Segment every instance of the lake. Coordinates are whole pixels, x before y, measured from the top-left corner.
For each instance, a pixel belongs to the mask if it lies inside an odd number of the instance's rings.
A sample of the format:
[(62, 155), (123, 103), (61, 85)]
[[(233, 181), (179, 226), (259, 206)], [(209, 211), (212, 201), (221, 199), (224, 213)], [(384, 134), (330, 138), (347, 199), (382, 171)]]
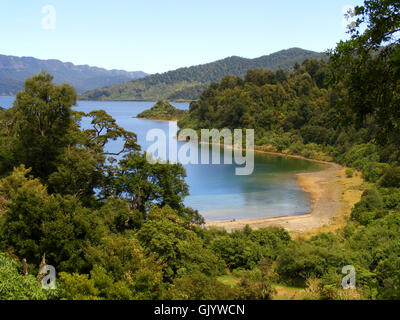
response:
[[(255, 154), (255, 168), (253, 174), (248, 176), (235, 176), (236, 165), (185, 165), (187, 173), (186, 181), (190, 187), (190, 195), (185, 200), (186, 205), (198, 210), (204, 216), (207, 221), (239, 219), (301, 214), (309, 213), (311, 201), (309, 194), (302, 191), (297, 182), (296, 173), (319, 170), (323, 165), (299, 159), (281, 157), (263, 154)], [(137, 134), (139, 143), (145, 151), (153, 142), (146, 141), (146, 133), (152, 129), (160, 129), (167, 133), (169, 129), (169, 122), (143, 120), (134, 118), (139, 113), (152, 107), (155, 103), (151, 102), (125, 101), (80, 101), (74, 109), (86, 112), (102, 109), (109, 113), (117, 122), (122, 127)], [(0, 97), (0, 106), (11, 107), (14, 97)], [(119, 140), (108, 145), (109, 151), (118, 150), (121, 144)], [(187, 109), (189, 105), (188, 103), (172, 103), (176, 108)], [(88, 119), (83, 119), (82, 127), (87, 127), (89, 123)], [(178, 149), (183, 143), (178, 141)]]

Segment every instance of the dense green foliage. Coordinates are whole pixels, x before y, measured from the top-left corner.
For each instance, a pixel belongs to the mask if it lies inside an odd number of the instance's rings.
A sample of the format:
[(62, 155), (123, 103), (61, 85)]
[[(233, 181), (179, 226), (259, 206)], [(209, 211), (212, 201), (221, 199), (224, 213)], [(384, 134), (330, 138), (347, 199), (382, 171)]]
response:
[[(378, 57), (388, 51), (398, 52), (399, 43), (375, 50), (369, 57), (356, 54), (363, 46), (378, 40), (399, 27), (398, 1), (365, 1), (365, 6), (355, 9), (361, 21), (370, 21), (367, 30), (361, 34), (356, 24), (351, 41), (338, 45), (330, 64), (320, 60), (307, 60), (290, 72), (254, 70), (248, 72), (244, 78), (229, 76), (209, 86), (198, 101), (192, 102), (189, 112), (180, 122), (181, 127), (204, 128), (254, 128), (258, 148), (320, 158), (331, 159), (361, 171), (369, 184), (360, 202), (355, 205), (345, 226), (336, 233), (320, 233), (309, 239), (293, 238), (282, 228), (267, 228), (254, 231), (247, 227), (240, 231), (228, 232), (223, 230), (202, 228), (203, 219), (196, 211), (182, 204), (189, 191), (184, 179), (186, 172), (180, 164), (151, 164), (136, 143), (136, 135), (118, 126), (113, 118), (103, 111), (94, 111), (88, 114), (73, 112), (71, 108), (77, 97), (72, 87), (53, 85), (51, 76), (44, 73), (27, 80), (23, 91), (19, 93), (12, 108), (0, 111), (0, 248), (0, 277), (0, 299), (271, 299), (274, 295), (273, 283), (305, 286), (305, 299), (400, 299), (400, 179), (399, 142), (397, 138), (398, 112), (397, 93), (388, 88), (396, 89), (398, 79), (390, 74), (384, 83), (379, 76), (373, 78), (373, 65), (377, 64), (377, 75), (385, 68), (392, 73), (395, 59), (382, 60)], [(57, 291), (43, 291), (34, 276), (21, 274), (22, 265), (18, 260), (26, 258), (31, 275), (36, 273), (43, 254), (58, 271)], [(356, 268), (357, 290), (341, 290), (342, 268), (350, 264)], [(364, 79), (368, 88), (377, 87), (384, 102), (376, 105), (377, 92), (347, 81), (357, 76), (349, 63), (371, 76)], [(105, 152), (106, 142), (123, 138), (124, 146), (120, 152), (112, 154)], [(91, 128), (84, 130), (79, 127), (82, 116), (92, 119)], [(366, 101), (367, 108), (360, 111), (351, 94)], [(234, 276), (236, 281), (233, 285), (223, 284), (221, 276)], [(388, 107), (394, 113), (383, 119), (382, 114)], [(341, 78), (334, 78), (337, 72), (341, 72)], [(114, 155), (121, 155), (120, 160), (113, 159)]]
[[(301, 155), (311, 158), (335, 161), (361, 171), (365, 179), (372, 183), (372, 187), (364, 192), (362, 199), (353, 209), (348, 225), (338, 234), (321, 234), (307, 241), (293, 241), (279, 250), (275, 271), (281, 280), (290, 284), (305, 285), (318, 278), (318, 298), (340, 298), (339, 288), (341, 268), (346, 265), (355, 265), (357, 272), (359, 298), (398, 299), (400, 294), (398, 264), (400, 233), (398, 221), (400, 216), (400, 142), (398, 130), (400, 124), (398, 94), (397, 53), (399, 49), (398, 38), (392, 36), (400, 29), (399, 1), (366, 1), (364, 7), (356, 7), (357, 22), (351, 31), (352, 37), (350, 41), (340, 43), (332, 53), (330, 62), (310, 60), (296, 66), (292, 72), (250, 70), (243, 79), (229, 75), (217, 83), (213, 83), (202, 94), (199, 100), (191, 103), (189, 112), (179, 123), (180, 128), (246, 128), (255, 130), (255, 143), (259, 149)], [(246, 264), (239, 260), (246, 256), (243, 251), (236, 257), (230, 249), (234, 248), (240, 251), (245, 244), (234, 239), (222, 241), (220, 248), (216, 242), (219, 254), (226, 252), (227, 265), (252, 268), (252, 261), (259, 253), (253, 248), (254, 242), (246, 243), (247, 254)], [(369, 24), (363, 34), (359, 30), (363, 22)]]
[(273, 70), (283, 69), (286, 70), (292, 67), (296, 63), (302, 63), (305, 59), (320, 58), (324, 57), (322, 54), (297, 48), (288, 49), (267, 56), (263, 56), (255, 59), (247, 59), (239, 57), (232, 57), (207, 64), (186, 68), (182, 68), (161, 74), (155, 74), (142, 79), (131, 81), (125, 83), (91, 91), (85, 93), (79, 98), (90, 100), (144, 100), (148, 101), (169, 100), (173, 101), (184, 100), (194, 100), (198, 98), (203, 90), (207, 88), (208, 84), (214, 81), (220, 81), (224, 76), (233, 75), (240, 77), (244, 76), (248, 70), (257, 68)]
[[(164, 298), (207, 299), (270, 298), (272, 291), (267, 276), (257, 272), (234, 289), (218, 281), (217, 277), (226, 274), (227, 265), (231, 263), (212, 242), (209, 232), (199, 227), (204, 221), (197, 211), (183, 206), (183, 199), (188, 193), (188, 187), (184, 180), (186, 173), (181, 165), (149, 163), (137, 144), (135, 134), (124, 130), (105, 111), (93, 111), (87, 114), (74, 112), (70, 107), (75, 103), (76, 93), (69, 85), (56, 86), (49, 74), (42, 73), (26, 81), (24, 90), (18, 93), (13, 107), (0, 112), (0, 140), (2, 144), (0, 180), (0, 250), (11, 254), (1, 255), (0, 276), (3, 280), (0, 285), (0, 299), (159, 299)], [(35, 277), (21, 274), (22, 266), (19, 260), (26, 259), (28, 270), (35, 275), (43, 255), (48, 263), (57, 269), (57, 291), (44, 291)], [(252, 246), (259, 254), (248, 262), (243, 258), (234, 267), (253, 267), (272, 254), (261, 244), (279, 242), (280, 232), (272, 230), (270, 234), (255, 236), (261, 242)], [(120, 138), (125, 142), (120, 152), (111, 154), (105, 151), (106, 142)], [(83, 130), (79, 127), (82, 117), (91, 118), (91, 128)], [(114, 155), (121, 155), (120, 160), (113, 159)]]
[(143, 112), (137, 115), (138, 118), (150, 119), (155, 120), (173, 120), (175, 121), (181, 119), (187, 112), (188, 111), (178, 109), (176, 108), (166, 101), (158, 101), (151, 109), (143, 111)]
[[(343, 119), (348, 121), (354, 119), (359, 123), (372, 116), (380, 126), (377, 138), (383, 143), (387, 142), (400, 143), (400, 112), (399, 107), (400, 101), (398, 93), (400, 89), (400, 40), (399, 36), (400, 28), (400, 1), (392, 0), (379, 1), (375, 0), (367, 0), (364, 5), (355, 8), (356, 21), (350, 28), (351, 40), (346, 42), (340, 42), (335, 50), (331, 51), (331, 63), (333, 67), (332, 82), (337, 85), (343, 86), (347, 94), (342, 95), (338, 105)], [(366, 26), (366, 30), (361, 33), (362, 27)]]
[(58, 60), (41, 60), (30, 57), (20, 57), (0, 55), (0, 95), (14, 95), (23, 88), (24, 82), (26, 78), (31, 77), (41, 72), (41, 70), (45, 70), (53, 75), (56, 83), (67, 83), (71, 85), (80, 93), (86, 92), (85, 91), (121, 83), (134, 79), (139, 79), (148, 75), (142, 71), (134, 72), (130, 72), (119, 70), (110, 70), (84, 65), (75, 65), (71, 63), (65, 63)]
[(246, 128), (255, 130), (255, 145), (261, 150), (302, 155), (309, 158), (324, 160), (332, 160), (360, 170), (367, 181), (376, 182), (391, 165), (396, 166), (399, 162), (400, 153), (397, 142), (380, 145), (374, 143), (381, 131), (379, 125), (374, 119), (370, 118), (365, 123), (354, 126), (346, 126), (341, 123), (340, 116), (336, 110), (338, 91), (325, 84), (331, 69), (324, 61), (307, 60), (301, 65), (296, 66), (293, 72), (252, 70), (247, 73), (244, 79), (230, 76), (226, 77), (219, 83), (213, 83), (202, 95), (199, 100), (191, 103), (189, 113), (177, 124), (182, 128), (193, 128), (197, 130), (204, 128)]
[(13, 259), (11, 256), (4, 254), (0, 254), (0, 300), (47, 300), (47, 292), (41, 288), (41, 286), (34, 276), (29, 275), (23, 276), (20, 271), (22, 270), (22, 264)]

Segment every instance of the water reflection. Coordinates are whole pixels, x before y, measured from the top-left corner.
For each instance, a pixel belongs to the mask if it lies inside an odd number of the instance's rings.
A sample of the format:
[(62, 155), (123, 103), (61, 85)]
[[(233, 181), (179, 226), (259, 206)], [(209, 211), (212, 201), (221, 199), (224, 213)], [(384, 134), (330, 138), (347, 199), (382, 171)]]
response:
[[(185, 204), (199, 210), (206, 220), (213, 220), (251, 218), (296, 214), (301, 214), (309, 212), (310, 198), (308, 194), (303, 192), (296, 182), (295, 173), (319, 169), (322, 165), (298, 159), (285, 158), (261, 154), (255, 154), (255, 169), (253, 174), (249, 176), (235, 176), (235, 165), (186, 165), (187, 175), (186, 180), (190, 187), (190, 196), (186, 198)], [(127, 130), (135, 132), (138, 137), (138, 141), (144, 151), (154, 142), (146, 142), (146, 135), (149, 130), (156, 128), (168, 133), (169, 126), (168, 122), (142, 120), (134, 118), (137, 114), (153, 106), (154, 102), (106, 102), (80, 101), (74, 109), (86, 112), (99, 109), (103, 109), (116, 119), (118, 124)], [(8, 107), (12, 106), (13, 97), (0, 97), (0, 106)], [(114, 141), (108, 147), (110, 152), (120, 151), (122, 141)], [(175, 106), (181, 109), (188, 109), (188, 103), (174, 103)], [(90, 124), (90, 119), (83, 119), (82, 126), (86, 129)], [(178, 143), (178, 148), (183, 145), (182, 141)]]

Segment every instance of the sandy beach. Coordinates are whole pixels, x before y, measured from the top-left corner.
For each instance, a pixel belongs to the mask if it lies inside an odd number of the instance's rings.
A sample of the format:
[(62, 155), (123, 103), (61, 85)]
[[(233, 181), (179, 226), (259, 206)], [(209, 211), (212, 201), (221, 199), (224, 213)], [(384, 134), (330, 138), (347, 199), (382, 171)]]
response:
[[(325, 227), (329, 230), (329, 226), (339, 226), (350, 213), (351, 209), (355, 203), (359, 201), (362, 191), (358, 188), (363, 182), (362, 178), (358, 175), (352, 178), (347, 178), (345, 174), (345, 168), (337, 164), (329, 163), (324, 170), (313, 172), (297, 174), (298, 182), (305, 192), (310, 193), (312, 199), (311, 210), (308, 214), (264, 218), (244, 219), (233, 221), (214, 221), (206, 223), (206, 227), (212, 227), (223, 228), (229, 230), (234, 230), (243, 229), (247, 224), (254, 230), (271, 226), (279, 226), (294, 234), (299, 234)], [(321, 163), (328, 163), (321, 161)]]
[[(362, 191), (361, 185), (364, 183), (360, 173), (355, 172), (354, 178), (347, 178), (345, 172), (346, 168), (334, 163), (320, 160), (309, 159), (299, 155), (284, 154), (259, 150), (255, 149), (254, 152), (267, 154), (275, 156), (295, 158), (313, 162), (325, 164), (326, 166), (323, 170), (297, 174), (297, 181), (304, 191), (310, 194), (312, 201), (310, 212), (306, 214), (259, 218), (240, 219), (232, 221), (228, 220), (214, 221), (207, 221), (205, 227), (214, 227), (229, 230), (242, 230), (247, 224), (254, 230), (267, 227), (274, 226), (282, 227), (293, 234), (311, 235), (320, 231), (329, 232), (344, 226), (347, 217), (350, 215), (352, 207), (361, 199)], [(167, 120), (145, 119), (141, 120), (165, 121)], [(200, 144), (211, 144), (207, 142), (199, 141)], [(229, 147), (235, 149), (234, 145)]]

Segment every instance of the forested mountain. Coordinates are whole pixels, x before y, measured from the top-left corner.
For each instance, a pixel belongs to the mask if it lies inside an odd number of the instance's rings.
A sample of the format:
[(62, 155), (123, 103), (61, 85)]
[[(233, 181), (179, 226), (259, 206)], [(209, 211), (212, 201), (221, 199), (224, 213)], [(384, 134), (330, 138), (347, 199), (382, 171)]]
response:
[(87, 65), (75, 65), (69, 62), (64, 63), (58, 60), (41, 60), (31, 57), (18, 57), (14, 56), (0, 55), (0, 95), (14, 95), (23, 88), (23, 84), (26, 78), (31, 77), (45, 70), (53, 75), (55, 83), (67, 83), (71, 85), (80, 93), (93, 89), (120, 83), (134, 79), (138, 79), (148, 75), (142, 71), (130, 72), (119, 70), (108, 70), (96, 67), (91, 67)]
[(194, 100), (198, 98), (203, 90), (212, 82), (220, 81), (225, 75), (231, 75), (243, 77), (249, 69), (265, 69), (276, 71), (280, 69), (287, 70), (294, 66), (297, 63), (301, 63), (307, 59), (320, 59), (325, 57), (323, 54), (298, 48), (294, 48), (253, 59), (248, 59), (234, 56), (214, 62), (202, 65), (179, 69), (161, 74), (154, 74), (141, 79), (87, 92), (81, 95), (81, 99), (96, 100), (173, 100)]

